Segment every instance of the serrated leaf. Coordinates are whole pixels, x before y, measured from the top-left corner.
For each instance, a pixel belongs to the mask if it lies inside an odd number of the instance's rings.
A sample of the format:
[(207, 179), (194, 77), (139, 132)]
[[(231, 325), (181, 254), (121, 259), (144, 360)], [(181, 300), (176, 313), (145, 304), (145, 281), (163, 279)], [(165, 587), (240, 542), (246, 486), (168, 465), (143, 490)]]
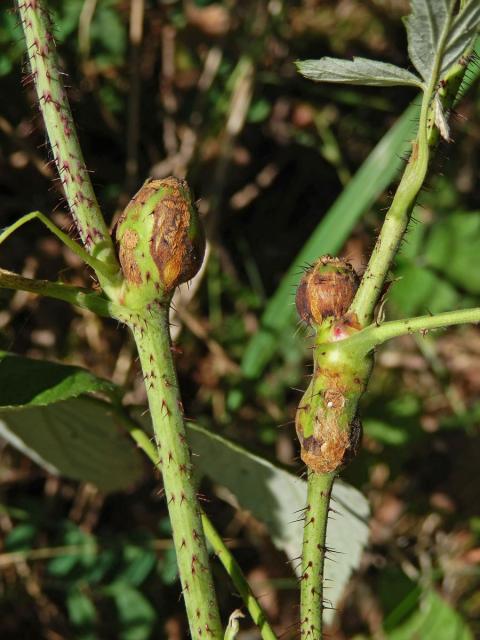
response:
[(0, 351), (0, 408), (23, 406), (27, 405), (44, 406), (70, 398), (74, 398), (87, 393), (97, 393), (101, 392), (109, 394), (114, 391), (115, 387), (111, 382), (99, 378), (82, 368), (18, 356), (14, 354)]
[(471, 0), (465, 4), (462, 11), (458, 14), (454, 20), (445, 46), (442, 60), (441, 75), (445, 74), (451, 66), (457, 62), (475, 37), (480, 25), (480, 2), (477, 0)]
[(423, 79), (429, 82), (436, 57), (438, 45), (449, 14), (449, 2), (445, 0), (412, 0), (411, 5), (412, 10), (406, 21), (406, 26), (408, 38), (408, 50), (411, 61)]
[(306, 60), (297, 62), (297, 67), (300, 73), (307, 78), (319, 82), (376, 86), (408, 85), (422, 88), (422, 81), (417, 76), (402, 68), (388, 63), (355, 56), (352, 61), (328, 57), (324, 57), (318, 60)]
[[(306, 482), (295, 475), (227, 440), (196, 425), (188, 424), (189, 441), (194, 455), (193, 460), (197, 469), (213, 481), (226, 487), (235, 495), (242, 508), (249, 510), (254, 516), (266, 524), (276, 546), (284, 551), (297, 570), (303, 535), (303, 521), (299, 514), (306, 504)], [(337, 479), (334, 486), (332, 495), (335, 518), (329, 520), (327, 531), (327, 546), (341, 552), (332, 559), (326, 558), (326, 578), (329, 586), (327, 599), (335, 606), (353, 570), (358, 567), (363, 549), (367, 542), (369, 507), (366, 498), (353, 487)], [(327, 620), (333, 612), (326, 611)]]
[(458, 61), (472, 42), (479, 27), (480, 21), (480, 3), (476, 0), (471, 0), (465, 4), (460, 12), (454, 16), (453, 12), (457, 4), (452, 0), (411, 0), (412, 11), (406, 20), (409, 56), (420, 75), (428, 84), (439, 60), (440, 77), (446, 74), (450, 67)]
[(142, 472), (140, 457), (125, 434), (119, 428), (119, 422), (111, 411), (106, 410), (104, 404), (87, 398), (79, 398), (51, 404), (47, 406), (27, 406), (0, 410), (0, 436), (50, 472), (83, 481), (91, 482), (104, 491), (113, 491), (125, 489), (141, 478)]

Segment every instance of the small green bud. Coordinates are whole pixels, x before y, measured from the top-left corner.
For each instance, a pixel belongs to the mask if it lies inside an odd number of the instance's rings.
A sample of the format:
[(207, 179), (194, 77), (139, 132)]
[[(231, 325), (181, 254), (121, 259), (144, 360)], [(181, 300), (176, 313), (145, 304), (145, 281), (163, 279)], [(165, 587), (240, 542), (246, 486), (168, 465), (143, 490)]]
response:
[(320, 258), (304, 274), (297, 289), (296, 298), (296, 305), (299, 316), (308, 324), (321, 324), (327, 318), (331, 317), (339, 319), (345, 315), (354, 297), (359, 285), (359, 279), (351, 264), (342, 259), (332, 257), (327, 255)]
[(125, 280), (122, 303), (132, 308), (139, 309), (156, 301), (169, 300), (175, 288), (180, 284), (189, 280), (198, 272), (203, 260), (205, 248), (205, 237), (198, 213), (192, 201), (191, 193), (186, 181), (172, 177), (161, 180), (149, 179), (132, 199), (120, 217), (116, 230), (116, 241), (119, 259)]

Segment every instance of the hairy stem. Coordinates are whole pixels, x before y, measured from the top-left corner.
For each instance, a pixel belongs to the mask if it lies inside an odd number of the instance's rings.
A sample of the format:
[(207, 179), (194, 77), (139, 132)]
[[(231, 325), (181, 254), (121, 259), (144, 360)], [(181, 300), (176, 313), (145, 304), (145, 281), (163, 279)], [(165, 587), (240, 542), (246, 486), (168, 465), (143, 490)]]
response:
[[(269, 624), (262, 608), (256, 599), (239, 565), (206, 514), (200, 509), (203, 528), (206, 537), (243, 600), (253, 620), (258, 626), (264, 640), (276, 640), (276, 636)], [(155, 464), (159, 463), (155, 446), (141, 427), (121, 410), (121, 416), (131, 436), (148, 457)]]
[(425, 179), (428, 167), (429, 155), (429, 150), (427, 142), (427, 119), (431, 94), (426, 92), (423, 98), (418, 135), (413, 147), (410, 158), (384, 222), (359, 288), (350, 309), (356, 315), (361, 326), (367, 325), (372, 319), (374, 308), (380, 297), (388, 272), (398, 250), (400, 243), (407, 228), (416, 199)]
[(326, 535), (329, 506), (331, 493), (336, 473), (320, 474), (309, 472), (307, 502), (305, 516), (302, 562), (300, 615), (301, 637), (310, 640), (321, 640), (322, 634), (323, 589)]
[(427, 331), (457, 325), (471, 323), (480, 323), (480, 308), (472, 308), (441, 313), (436, 315), (411, 318), (386, 322), (380, 325), (372, 325), (355, 334), (344, 341), (344, 346), (352, 351), (361, 351), (366, 354), (376, 346), (390, 339), (404, 335)]
[[(459, 89), (464, 78), (472, 52), (472, 47), (468, 48), (458, 63), (452, 66), (447, 75), (443, 78), (440, 87), (438, 83), (444, 43), (450, 27), (450, 21), (444, 28), (429, 84), (423, 95), (417, 138), (413, 144), (412, 153), (384, 222), (364, 275), (350, 310), (356, 314), (361, 326), (366, 326), (371, 321), (375, 307), (380, 297), (389, 270), (395, 258), (411, 217), (412, 211), (427, 174), (431, 149), (435, 148), (439, 139), (439, 132), (434, 114), (435, 107), (431, 102), (437, 100), (444, 113), (446, 123), (451, 108), (457, 99)], [(449, 140), (449, 131), (442, 132)]]
[(94, 270), (108, 277), (114, 275), (111, 270), (111, 266), (95, 258), (86, 252), (84, 248), (73, 240), (39, 211), (35, 211), (23, 216), (0, 234), (0, 245), (15, 231), (20, 227), (32, 220), (39, 220), (43, 224), (64, 244)]
[(31, 77), (34, 83), (51, 146), (53, 155), (70, 210), (83, 244), (91, 255), (106, 263), (112, 272), (119, 272), (119, 267), (110, 236), (97, 201), (78, 140), (68, 101), (63, 84), (51, 25), (47, 10), (41, 0), (17, 0), (18, 8), (25, 36), (31, 71)]
[(192, 637), (196, 639), (206, 637), (218, 639), (223, 636), (200, 513), (185, 430), (183, 414), (177, 378), (171, 352), (167, 316), (167, 305), (159, 310), (143, 315), (132, 314), (128, 323), (133, 332), (139, 354), (147, 392), (157, 451), (157, 463), (162, 473), (166, 499), (171, 522), (179, 572)]
[(83, 289), (57, 282), (51, 282), (47, 280), (40, 280), (27, 278), (15, 273), (0, 269), (0, 288), (25, 291), (44, 296), (64, 301), (82, 308), (88, 309), (98, 315), (106, 317), (118, 317), (121, 313), (121, 309), (118, 308), (106, 298), (87, 289)]

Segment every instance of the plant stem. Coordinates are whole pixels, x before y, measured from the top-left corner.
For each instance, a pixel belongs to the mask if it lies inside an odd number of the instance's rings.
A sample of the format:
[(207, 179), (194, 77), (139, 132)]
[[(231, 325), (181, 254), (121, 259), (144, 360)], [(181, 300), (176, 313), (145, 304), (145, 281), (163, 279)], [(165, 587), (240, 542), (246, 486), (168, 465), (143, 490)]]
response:
[(57, 282), (51, 282), (47, 280), (40, 280), (27, 278), (15, 273), (0, 269), (0, 288), (25, 291), (44, 296), (65, 301), (71, 304), (87, 309), (101, 316), (108, 317), (117, 317), (121, 315), (121, 309), (118, 308), (106, 298), (87, 289), (83, 289)]
[(375, 306), (379, 299), (389, 270), (398, 251), (399, 246), (407, 228), (416, 199), (426, 177), (429, 163), (430, 149), (436, 146), (439, 136), (431, 100), (438, 100), (443, 110), (448, 112), (455, 101), (467, 68), (467, 64), (472, 52), (472, 47), (468, 48), (460, 61), (452, 67), (442, 80), (442, 86), (438, 88), (441, 63), (445, 44), (453, 17), (451, 11), (455, 3), (451, 3), (449, 19), (445, 24), (439, 42), (428, 85), (423, 94), (417, 139), (413, 144), (412, 153), (384, 222), (361, 283), (350, 309), (356, 315), (361, 326), (366, 326), (372, 319)]
[(424, 93), (421, 111), (418, 136), (414, 144), (410, 158), (384, 222), (359, 288), (349, 310), (355, 313), (361, 326), (365, 326), (371, 321), (375, 306), (381, 294), (386, 277), (407, 227), (418, 194), (424, 182), (428, 167), (429, 154), (427, 139), (427, 119), (431, 95), (428, 91)]
[(108, 278), (115, 274), (112, 271), (111, 266), (91, 256), (87, 253), (83, 247), (73, 240), (66, 234), (62, 231), (44, 215), (38, 211), (34, 211), (23, 216), (3, 231), (0, 235), (0, 245), (13, 233), (20, 227), (32, 220), (39, 220), (43, 224), (64, 244), (75, 254), (93, 269)]
[(206, 537), (213, 548), (215, 553), (222, 563), (236, 588), (239, 594), (242, 598), (255, 624), (259, 627), (261, 635), (264, 640), (276, 640), (276, 636), (274, 632), (267, 621), (265, 613), (254, 595), (240, 567), (209, 519), (202, 513), (202, 521)]
[[(243, 600), (254, 622), (259, 626), (263, 640), (276, 640), (276, 636), (269, 624), (262, 608), (256, 599), (240, 567), (207, 515), (201, 509), (201, 521), (206, 537)], [(148, 457), (155, 464), (159, 463), (155, 446), (142, 428), (119, 406), (120, 414), (131, 436)]]
[(83, 243), (90, 254), (107, 264), (112, 272), (119, 272), (119, 267), (109, 233), (97, 201), (78, 140), (70, 108), (63, 84), (50, 19), (42, 0), (17, 0), (18, 8), (24, 32), (31, 69), (31, 77), (34, 83), (54, 158), (70, 210)]
[(128, 323), (133, 332), (139, 354), (145, 382), (153, 426), (158, 458), (157, 463), (162, 473), (166, 499), (170, 516), (180, 578), (192, 637), (196, 639), (203, 637), (220, 639), (223, 635), (199, 508), (184, 424), (183, 414), (176, 373), (171, 352), (167, 315), (167, 305), (143, 316), (132, 314)]
[(423, 316), (386, 322), (380, 325), (372, 325), (353, 335), (344, 341), (345, 347), (354, 350), (360, 350), (366, 353), (370, 351), (376, 346), (383, 343), (388, 340), (399, 336), (451, 326), (470, 323), (480, 323), (480, 308), (474, 308), (447, 312), (429, 316)]
[(325, 555), (326, 551), (325, 544), (330, 497), (336, 473), (318, 474), (310, 471), (308, 478), (308, 489), (305, 516), (302, 562), (301, 591), (300, 618), (301, 637), (311, 640), (321, 640), (322, 636), (323, 587)]

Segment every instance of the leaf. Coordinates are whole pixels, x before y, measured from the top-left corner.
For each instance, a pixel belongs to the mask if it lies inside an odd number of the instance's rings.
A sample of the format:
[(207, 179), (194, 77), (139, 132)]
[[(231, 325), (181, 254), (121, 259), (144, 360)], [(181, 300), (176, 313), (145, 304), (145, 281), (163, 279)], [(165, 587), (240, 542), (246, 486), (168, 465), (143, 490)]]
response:
[[(194, 463), (197, 469), (213, 481), (226, 487), (235, 495), (242, 508), (249, 510), (254, 516), (266, 524), (275, 545), (285, 552), (298, 571), (298, 558), (301, 553), (301, 544), (303, 536), (303, 521), (299, 514), (306, 504), (306, 482), (295, 475), (248, 451), (240, 446), (196, 425), (188, 424), (189, 441), (194, 455)], [(326, 579), (329, 585), (328, 600), (335, 606), (353, 570), (358, 567), (363, 549), (367, 542), (369, 508), (365, 497), (353, 487), (337, 479), (333, 491), (333, 505), (336, 517), (329, 520), (327, 531), (327, 546), (340, 552), (333, 560), (327, 556), (326, 567)], [(332, 612), (327, 612), (327, 617), (331, 618)]]
[(439, 313), (456, 307), (459, 303), (459, 294), (447, 280), (441, 278), (432, 270), (412, 264), (405, 264), (396, 270), (396, 277), (388, 294), (388, 301), (393, 307), (395, 311), (401, 312), (402, 317), (407, 317), (429, 313)]
[(457, 15), (452, 15), (457, 3), (452, 0), (411, 0), (412, 11), (406, 20), (409, 56), (417, 70), (428, 84), (438, 62), (440, 76), (444, 76), (452, 65), (456, 64), (474, 39), (480, 23), (480, 3), (476, 0), (471, 0), (464, 5)]
[(102, 380), (84, 369), (72, 366), (40, 360), (31, 359), (0, 351), (0, 407), (2, 408), (26, 405), (45, 406), (51, 403), (77, 397), (83, 394), (103, 392), (109, 394), (114, 391), (115, 386), (106, 380)]
[(156, 614), (155, 610), (147, 598), (139, 591), (122, 582), (117, 582), (106, 589), (107, 594), (112, 596), (115, 602), (118, 614), (120, 628), (118, 636), (119, 640), (147, 640), (151, 637), (151, 633), (156, 620)]
[(432, 227), (424, 252), (426, 265), (443, 274), (453, 283), (471, 294), (480, 294), (480, 271), (471, 267), (477, 263), (480, 252), (480, 212), (455, 212), (445, 219), (437, 221)]
[(410, 640), (415, 637), (424, 640), (473, 640), (474, 636), (464, 621), (451, 606), (432, 590), (428, 590), (421, 599), (419, 607), (407, 620), (397, 626), (387, 634), (388, 640)]
[(477, 0), (471, 0), (464, 5), (463, 10), (455, 18), (446, 43), (442, 60), (441, 75), (445, 74), (451, 66), (457, 62), (475, 37), (480, 25), (480, 2)]
[(75, 587), (68, 591), (66, 601), (69, 619), (75, 629), (75, 638), (78, 640), (94, 640), (98, 637), (95, 631), (96, 623), (96, 609), (90, 598), (79, 589)]
[(394, 178), (402, 165), (401, 155), (410, 147), (409, 139), (414, 135), (418, 107), (411, 105), (397, 122), (375, 147), (352, 179), (323, 218), (291, 265), (274, 294), (270, 299), (261, 319), (261, 328), (251, 339), (244, 353), (241, 370), (246, 378), (257, 378), (279, 346), (279, 335), (287, 328), (294, 325), (294, 310), (291, 304), (292, 288), (298, 284), (300, 265), (314, 261), (321, 255), (329, 253), (334, 254), (339, 251), (357, 222)]
[(412, 10), (410, 15), (405, 19), (408, 39), (408, 50), (410, 59), (423, 79), (428, 82), (431, 76), (436, 57), (438, 45), (449, 14), (448, 5), (452, 0), (412, 0), (411, 4)]
[(87, 398), (66, 400), (45, 406), (27, 406), (0, 410), (0, 436), (50, 472), (94, 484), (103, 491), (115, 491), (125, 489), (142, 477), (142, 468), (139, 455), (119, 428), (120, 422), (111, 411), (106, 410), (103, 404)]
[(352, 61), (328, 57), (324, 57), (318, 60), (304, 60), (296, 63), (298, 71), (305, 77), (318, 82), (329, 82), (334, 83), (379, 86), (409, 85), (422, 88), (423, 84), (417, 76), (404, 69), (388, 63), (355, 56)]

